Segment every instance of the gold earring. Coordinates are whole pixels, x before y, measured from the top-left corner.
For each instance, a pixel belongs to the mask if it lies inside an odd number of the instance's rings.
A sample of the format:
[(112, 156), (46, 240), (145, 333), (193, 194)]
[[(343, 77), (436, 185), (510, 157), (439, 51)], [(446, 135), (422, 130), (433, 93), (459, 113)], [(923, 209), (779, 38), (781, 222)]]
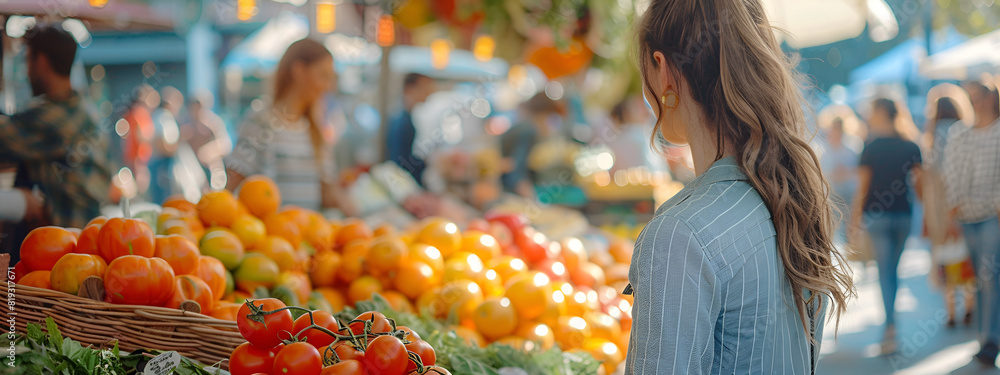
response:
[(679, 98), (677, 94), (673, 91), (669, 91), (662, 96), (661, 97), (661, 102), (666, 108), (671, 109), (676, 109), (679, 103)]

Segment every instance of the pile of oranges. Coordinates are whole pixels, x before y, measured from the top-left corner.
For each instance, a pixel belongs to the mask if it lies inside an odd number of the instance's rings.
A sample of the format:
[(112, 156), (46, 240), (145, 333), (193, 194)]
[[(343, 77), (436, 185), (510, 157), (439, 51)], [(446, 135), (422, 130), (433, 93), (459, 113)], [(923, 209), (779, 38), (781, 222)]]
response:
[[(197, 204), (178, 198), (167, 199), (158, 218), (158, 234), (143, 235), (141, 248), (151, 249), (138, 257), (161, 257), (174, 278), (185, 277), (170, 284), (186, 294), (173, 298), (198, 297), (203, 310), (221, 319), (234, 319), (240, 304), (260, 288), (271, 289), (281, 286), (293, 291), (301, 302), (321, 296), (334, 312), (379, 293), (399, 312), (427, 313), (446, 321), (458, 335), (477, 345), (499, 342), (527, 350), (559, 346), (564, 350), (586, 351), (602, 362), (609, 373), (624, 359), (631, 324), (630, 297), (619, 294), (626, 284), (633, 245), (625, 240), (613, 240), (608, 251), (588, 251), (578, 238), (566, 238), (555, 242), (529, 226), (524, 218), (514, 215), (492, 215), (466, 223), (464, 232), (457, 224), (441, 218), (429, 218), (402, 230), (388, 226), (372, 228), (360, 220), (329, 221), (317, 212), (290, 206), (282, 207), (278, 187), (266, 177), (255, 176), (245, 179), (235, 195), (227, 191), (206, 193)], [(75, 252), (105, 252), (103, 231), (97, 222), (86, 227), (73, 239)], [(132, 233), (115, 223), (114, 232)], [(194, 293), (205, 284), (211, 293)]]

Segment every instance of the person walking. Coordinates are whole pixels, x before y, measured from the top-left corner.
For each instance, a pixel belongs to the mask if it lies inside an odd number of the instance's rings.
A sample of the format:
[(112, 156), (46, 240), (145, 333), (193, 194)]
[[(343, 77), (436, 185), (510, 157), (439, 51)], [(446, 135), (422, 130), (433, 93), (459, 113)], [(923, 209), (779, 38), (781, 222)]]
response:
[[(977, 82), (969, 82), (963, 85), (969, 96), (975, 116), (973, 126), (950, 137), (945, 148), (943, 168), (949, 216), (949, 220), (957, 220), (961, 226), (976, 274), (977, 292), (976, 320), (979, 328), (981, 348), (974, 358), (986, 366), (994, 367), (998, 353), (1000, 341), (1000, 266), (998, 256), (1000, 252), (1000, 173), (1000, 99), (996, 89)], [(951, 227), (952, 232), (958, 232), (958, 227)]]
[(637, 52), (644, 93), (656, 112), (655, 131), (671, 144), (690, 144), (697, 177), (658, 209), (640, 235), (633, 254), (626, 292), (634, 295), (633, 318), (625, 374), (765, 374), (784, 373), (803, 374), (816, 373), (827, 312), (838, 318), (855, 292), (850, 275), (838, 265), (846, 264), (833, 244), (834, 220), (820, 166), (806, 135), (805, 103), (791, 63), (781, 50), (760, 0), (652, 1), (638, 25)]
[(911, 173), (919, 180), (921, 171), (922, 157), (919, 147), (910, 138), (908, 132), (902, 130), (905, 119), (898, 104), (890, 99), (876, 99), (867, 120), (871, 137), (861, 154), (858, 169), (858, 187), (853, 204), (851, 237), (860, 236), (858, 232), (862, 227), (870, 238), (879, 272), (879, 282), (885, 314), (885, 329), (881, 347), (883, 355), (896, 352), (895, 303), (898, 286), (897, 267), (913, 224), (912, 215), (911, 189), (919, 188), (919, 184), (910, 184)]

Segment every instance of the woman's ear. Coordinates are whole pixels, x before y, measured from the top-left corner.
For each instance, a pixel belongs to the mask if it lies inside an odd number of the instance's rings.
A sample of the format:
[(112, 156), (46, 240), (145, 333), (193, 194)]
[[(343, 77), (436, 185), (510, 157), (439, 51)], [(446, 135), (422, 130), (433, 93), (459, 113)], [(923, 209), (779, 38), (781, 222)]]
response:
[(659, 51), (653, 52), (653, 58), (655, 62), (652, 84), (655, 92), (653, 93), (658, 101), (666, 90), (676, 90), (673, 81), (673, 77), (670, 73), (670, 67), (664, 54)]

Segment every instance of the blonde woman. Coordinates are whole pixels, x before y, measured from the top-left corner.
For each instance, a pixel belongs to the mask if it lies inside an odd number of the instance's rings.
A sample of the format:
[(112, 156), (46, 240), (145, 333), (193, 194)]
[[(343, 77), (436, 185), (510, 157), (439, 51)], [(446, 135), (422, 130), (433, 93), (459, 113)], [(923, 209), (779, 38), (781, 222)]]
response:
[(833, 245), (833, 221), (827, 186), (807, 137), (803, 100), (791, 61), (784, 55), (772, 31), (760, 0), (653, 0), (642, 18), (638, 33), (638, 59), (645, 95), (657, 116), (655, 132), (673, 144), (690, 144), (697, 178), (660, 207), (637, 241), (625, 292), (634, 294), (633, 320), (626, 364), (626, 374), (815, 373), (826, 314), (840, 315), (854, 291), (850, 276), (837, 264), (845, 264)]

